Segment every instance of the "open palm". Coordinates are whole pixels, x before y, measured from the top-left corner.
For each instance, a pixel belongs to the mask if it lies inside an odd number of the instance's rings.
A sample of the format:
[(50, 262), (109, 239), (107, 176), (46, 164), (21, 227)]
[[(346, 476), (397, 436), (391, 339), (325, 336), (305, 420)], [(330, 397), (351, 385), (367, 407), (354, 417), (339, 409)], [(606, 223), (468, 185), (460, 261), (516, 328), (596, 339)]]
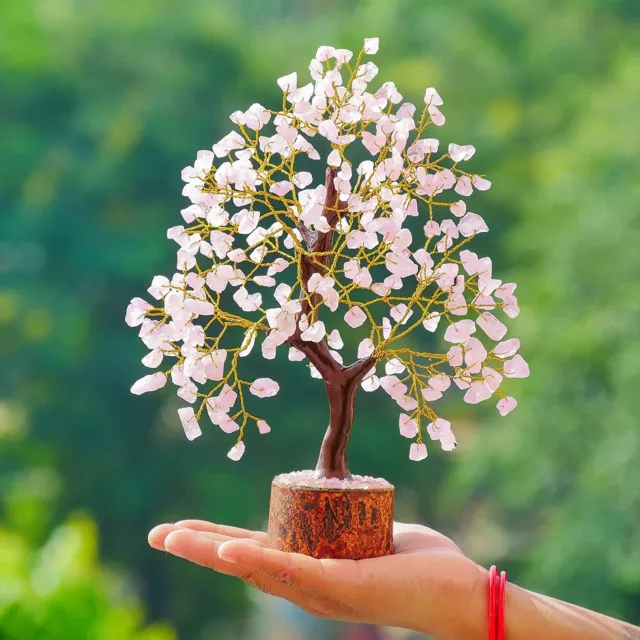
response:
[(156, 526), (148, 535), (151, 546), (221, 573), (237, 577), (266, 593), (284, 598), (315, 616), (343, 620), (397, 626), (424, 632), (438, 638), (472, 638), (479, 634), (474, 622), (483, 620), (485, 603), (484, 596), (485, 575), (483, 570), (464, 555), (454, 542), (436, 531), (419, 525), (394, 523), (395, 554), (389, 556), (358, 561), (346, 560), (315, 559), (307, 556), (267, 549), (267, 533), (248, 530), (196, 520)]

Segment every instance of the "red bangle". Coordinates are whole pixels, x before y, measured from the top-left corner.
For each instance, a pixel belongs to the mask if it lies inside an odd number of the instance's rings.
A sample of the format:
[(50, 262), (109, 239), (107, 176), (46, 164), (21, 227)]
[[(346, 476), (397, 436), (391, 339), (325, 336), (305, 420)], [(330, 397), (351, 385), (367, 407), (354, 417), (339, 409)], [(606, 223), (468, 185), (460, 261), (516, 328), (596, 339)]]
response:
[(488, 619), (489, 627), (488, 640), (496, 640), (496, 622), (495, 618), (496, 610), (496, 587), (495, 589), (497, 574), (497, 568), (494, 564), (490, 569), (489, 573), (488, 596)]
[(495, 565), (490, 568), (489, 574), (488, 595), (488, 621), (489, 627), (488, 640), (504, 640), (506, 587), (507, 574), (503, 570), (499, 575)]
[(498, 617), (498, 627), (497, 640), (504, 640), (505, 634), (505, 613), (506, 591), (506, 585), (507, 575), (505, 571), (502, 571), (500, 575), (499, 594), (497, 605)]

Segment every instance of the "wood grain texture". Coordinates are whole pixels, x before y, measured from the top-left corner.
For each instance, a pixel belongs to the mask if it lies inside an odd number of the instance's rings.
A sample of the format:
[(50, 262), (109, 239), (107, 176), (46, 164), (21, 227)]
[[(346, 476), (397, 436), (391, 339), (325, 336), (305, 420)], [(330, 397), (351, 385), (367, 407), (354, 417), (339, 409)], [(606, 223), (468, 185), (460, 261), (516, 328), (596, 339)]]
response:
[(290, 552), (297, 552), (317, 558), (350, 559), (356, 560), (393, 554), (393, 509), (394, 487), (379, 489), (327, 489), (281, 484), (274, 480), (272, 486), (268, 533), (268, 544), (270, 548)]

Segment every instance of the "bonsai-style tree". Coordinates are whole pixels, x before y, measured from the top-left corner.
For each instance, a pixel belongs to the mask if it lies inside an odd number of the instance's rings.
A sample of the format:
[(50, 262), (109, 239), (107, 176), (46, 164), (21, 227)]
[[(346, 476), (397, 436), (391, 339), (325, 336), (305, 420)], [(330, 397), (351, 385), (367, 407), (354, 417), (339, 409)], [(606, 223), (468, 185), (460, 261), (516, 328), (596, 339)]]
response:
[[(241, 373), (243, 359), (258, 347), (268, 361), (286, 349), (290, 361), (301, 361), (324, 383), (329, 401), (329, 422), (316, 468), (316, 476), (342, 479), (349, 476), (346, 457), (357, 391), (382, 389), (400, 406), (400, 434), (412, 439), (410, 458), (418, 461), (427, 457), (424, 430), (447, 451), (457, 446), (450, 424), (433, 407), (452, 383), (465, 391), (464, 400), (472, 404), (498, 396), (497, 409), (505, 416), (518, 402), (500, 391), (503, 378), (527, 377), (529, 368), (518, 352), (518, 338), (504, 340), (507, 330), (495, 310), (513, 319), (519, 312), (513, 284), (494, 279), (491, 260), (468, 249), (475, 236), (489, 229), (480, 215), (468, 211), (463, 197), (489, 189), (490, 181), (465, 171), (462, 164), (476, 153), (472, 145), (449, 144), (447, 152), (426, 132), (445, 123), (441, 98), (435, 88), (427, 88), (421, 110), (403, 99), (393, 82), (385, 82), (373, 93), (366, 89), (379, 72), (375, 64), (362, 59), (378, 50), (378, 38), (369, 38), (354, 63), (352, 51), (322, 45), (308, 66), (313, 81), (300, 87), (295, 72), (277, 80), (283, 92), (282, 109), (273, 112), (258, 104), (230, 115), (237, 128), (207, 150), (199, 151), (194, 165), (183, 169), (184, 194), (192, 203), (181, 211), (185, 224), (170, 228), (167, 237), (178, 244), (176, 273), (171, 277), (155, 276), (148, 292), (158, 303), (133, 298), (125, 316), (129, 326), (140, 326), (140, 337), (150, 350), (142, 364), (162, 370), (139, 379), (131, 388), (135, 395), (160, 389), (170, 376), (186, 406), (177, 412), (189, 440), (198, 437), (205, 410), (213, 424), (238, 437), (228, 456), (237, 461), (243, 454), (246, 425), (255, 424), (261, 434), (270, 431), (269, 425), (246, 408), (247, 393), (264, 399), (276, 395), (280, 387), (273, 379)], [(450, 347), (443, 353), (418, 352), (406, 338), (415, 331), (435, 332), (440, 326)], [(357, 333), (357, 359), (346, 365), (340, 352), (344, 344), (337, 324), (342, 321)], [(318, 162), (325, 179), (315, 186), (309, 167)]]

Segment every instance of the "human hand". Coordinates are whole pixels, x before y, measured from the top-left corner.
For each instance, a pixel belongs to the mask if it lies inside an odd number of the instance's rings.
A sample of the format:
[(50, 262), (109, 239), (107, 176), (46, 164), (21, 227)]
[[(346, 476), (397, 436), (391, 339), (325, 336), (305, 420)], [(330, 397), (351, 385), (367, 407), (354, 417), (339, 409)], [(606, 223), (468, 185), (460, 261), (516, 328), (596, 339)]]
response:
[(288, 600), (314, 616), (349, 621), (402, 627), (422, 632), (441, 640), (482, 638), (486, 632), (486, 572), (465, 556), (455, 543), (436, 531), (419, 525), (394, 523), (395, 554), (389, 556), (357, 561), (347, 560), (315, 559), (307, 556), (267, 549), (267, 533), (248, 530), (196, 520), (187, 520), (172, 524), (161, 524), (149, 533), (150, 546), (224, 574), (234, 576), (265, 592)]

